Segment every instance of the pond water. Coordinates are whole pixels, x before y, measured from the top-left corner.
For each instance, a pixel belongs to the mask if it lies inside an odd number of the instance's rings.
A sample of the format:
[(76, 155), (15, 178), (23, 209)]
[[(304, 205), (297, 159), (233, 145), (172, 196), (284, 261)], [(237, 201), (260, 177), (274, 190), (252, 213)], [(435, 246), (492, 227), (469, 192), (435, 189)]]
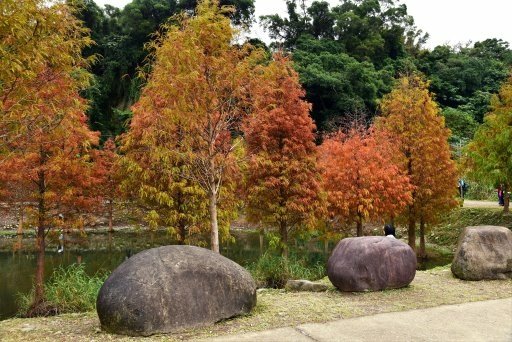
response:
[[(176, 243), (169, 236), (166, 231), (149, 232), (145, 231), (135, 232), (124, 232), (120, 231), (113, 234), (88, 234), (86, 238), (70, 241), (62, 253), (57, 253), (57, 244), (50, 242), (46, 250), (45, 267), (45, 279), (49, 278), (54, 269), (60, 266), (66, 266), (79, 262), (84, 263), (86, 272), (90, 275), (100, 272), (110, 272), (132, 255), (144, 249)], [(0, 320), (15, 316), (17, 310), (16, 301), (16, 293), (28, 293), (31, 288), (36, 266), (36, 254), (34, 250), (35, 238), (0, 238)], [(231, 232), (235, 239), (235, 243), (221, 244), (221, 254), (244, 266), (256, 261), (261, 254), (268, 248), (266, 239), (261, 239), (258, 232), (241, 230)], [(326, 245), (323, 241), (313, 240), (306, 242), (295, 240), (295, 247), (310, 263), (325, 262), (337, 241), (331, 241)], [(428, 265), (423, 266), (428, 268), (449, 263), (451, 259), (430, 260)]]

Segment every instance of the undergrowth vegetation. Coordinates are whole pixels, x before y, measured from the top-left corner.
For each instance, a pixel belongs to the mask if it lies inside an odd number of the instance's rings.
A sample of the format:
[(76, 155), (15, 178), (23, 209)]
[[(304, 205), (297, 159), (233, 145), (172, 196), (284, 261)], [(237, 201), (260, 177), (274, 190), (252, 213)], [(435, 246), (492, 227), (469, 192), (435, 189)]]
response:
[(323, 278), (326, 275), (325, 262), (319, 261), (311, 263), (304, 256), (300, 257), (296, 254), (292, 254), (286, 259), (274, 254), (270, 251), (266, 251), (256, 262), (249, 265), (248, 269), (256, 280), (262, 285), (273, 288), (283, 288), (287, 280), (292, 279), (300, 279), (315, 280)]
[(512, 214), (504, 214), (502, 209), (476, 208), (458, 208), (451, 211), (440, 223), (435, 226), (433, 226), (428, 237), (429, 241), (432, 243), (443, 246), (455, 246), (460, 235), (465, 227), (469, 226), (486, 225), (490, 225), (503, 226), (512, 229)]
[[(99, 274), (92, 276), (86, 275), (84, 264), (73, 264), (69, 266), (57, 268), (53, 273), (49, 280), (45, 283), (44, 287), (46, 306), (52, 309), (52, 313), (57, 314), (64, 313), (93, 311), (96, 307), (96, 300), (98, 292), (107, 276), (104, 274)], [(34, 295), (34, 288), (27, 294), (18, 294), (18, 299), (19, 315), (24, 316), (30, 311)]]
[(464, 197), (469, 200), (482, 200), (497, 201), (497, 190), (491, 187), (475, 182), (470, 182), (468, 188), (467, 192)]

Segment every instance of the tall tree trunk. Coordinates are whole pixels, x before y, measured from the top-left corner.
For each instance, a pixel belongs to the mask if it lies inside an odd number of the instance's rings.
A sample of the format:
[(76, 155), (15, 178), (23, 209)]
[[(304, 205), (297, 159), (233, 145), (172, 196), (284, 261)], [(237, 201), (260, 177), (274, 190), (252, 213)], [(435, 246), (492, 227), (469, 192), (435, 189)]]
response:
[(409, 215), (408, 230), (408, 242), (409, 246), (414, 250), (412, 251), (416, 251), (416, 230), (415, 232), (416, 223), (415, 218), (411, 215)]
[[(408, 243), (415, 253), (416, 251), (416, 230), (415, 232), (416, 223), (414, 213), (413, 211), (414, 207), (414, 203), (416, 199), (415, 191), (412, 192), (413, 204), (408, 206)], [(412, 164), (411, 153), (408, 149), (405, 153), (405, 155), (408, 159), (408, 174), (410, 177), (413, 173)]]
[(34, 301), (31, 305), (34, 307), (43, 301), (44, 295), (44, 278), (45, 256), (45, 219), (46, 211), (44, 195), (45, 195), (45, 176), (44, 171), (39, 171), (38, 176), (38, 184), (39, 190), (38, 197), (38, 217), (37, 240), (38, 253), (35, 280), (35, 288)]
[(23, 235), (18, 234), (16, 243), (13, 244), (13, 257), (15, 252), (21, 252), (21, 251), (23, 247)]
[(45, 257), (45, 236), (44, 238), (45, 232), (44, 227), (38, 227), (37, 238), (37, 243), (38, 251), (36, 268), (35, 285), (35, 292), (33, 304), (34, 308), (38, 304), (42, 302), (44, 297), (44, 279)]
[(510, 196), (509, 191), (510, 187), (507, 186), (504, 190), (503, 196), (504, 198), (504, 207), (503, 211), (504, 213), (508, 213), (509, 212)]
[(356, 223), (357, 233), (357, 237), (359, 237), (363, 236), (363, 227), (362, 216), (359, 212), (358, 217), (358, 219)]
[(287, 228), (286, 223), (282, 222), (280, 222), (280, 229), (281, 249), (281, 253), (283, 258), (288, 259), (288, 232)]
[(19, 212), (20, 214), (19, 223), (17, 231), (18, 236), (23, 234), (24, 216), (24, 207), (23, 202), (20, 206)]
[(108, 213), (108, 218), (109, 232), (113, 232), (113, 209), (114, 203), (113, 205), (113, 200), (109, 200)]
[(109, 232), (108, 235), (108, 251), (111, 251), (112, 249), (112, 240), (113, 236), (112, 232)]
[(422, 217), (420, 220), (420, 247), (419, 256), (421, 260), (425, 260), (426, 258), (425, 238), (425, 223)]
[(211, 226), (211, 250), (217, 253), (220, 253), (219, 244), (218, 224), (217, 217), (217, 197), (215, 191), (210, 191), (209, 197), (209, 207)]
[(178, 242), (179, 245), (185, 245), (186, 233), (186, 225), (184, 221), (180, 219), (178, 223), (178, 228), (179, 232), (178, 233), (179, 237)]
[(264, 236), (264, 228), (260, 228), (259, 231), (259, 242), (260, 252), (260, 256), (263, 255)]
[[(185, 245), (186, 238), (187, 232), (187, 223), (185, 219), (184, 218), (180, 218), (179, 220), (178, 218), (178, 234), (179, 238), (178, 240), (178, 244), (183, 245)], [(181, 212), (184, 204), (183, 202), (182, 195), (181, 191), (179, 191), (176, 196), (176, 202), (175, 204), (177, 209)]]

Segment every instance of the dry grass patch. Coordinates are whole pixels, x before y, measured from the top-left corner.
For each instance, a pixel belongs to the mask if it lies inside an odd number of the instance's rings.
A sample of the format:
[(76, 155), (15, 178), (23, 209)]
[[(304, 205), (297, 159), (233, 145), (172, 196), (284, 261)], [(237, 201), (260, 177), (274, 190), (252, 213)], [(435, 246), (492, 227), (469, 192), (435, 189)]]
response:
[[(145, 340), (152, 341), (164, 340), (169, 341), (195, 339), (269, 329), (280, 327), (293, 326), (305, 323), (324, 322), (339, 319), (370, 315), (380, 313), (424, 308), (448, 304), (453, 304), (510, 297), (512, 292), (512, 280), (468, 282), (453, 278), (448, 266), (427, 271), (418, 271), (414, 280), (408, 288), (378, 292), (352, 293), (341, 293), (334, 289), (326, 277), (320, 281), (330, 285), (328, 291), (319, 293), (301, 292), (287, 292), (283, 290), (271, 289), (259, 290), (257, 307), (251, 314), (221, 322), (212, 326), (170, 334), (152, 336)], [(96, 314), (93, 312), (84, 314), (71, 314), (45, 318), (0, 320), (0, 340), (5, 341), (33, 340), (42, 341), (60, 340), (65, 341), (92, 341), (115, 340), (123, 341), (134, 340), (133, 338), (108, 334), (101, 331)]]

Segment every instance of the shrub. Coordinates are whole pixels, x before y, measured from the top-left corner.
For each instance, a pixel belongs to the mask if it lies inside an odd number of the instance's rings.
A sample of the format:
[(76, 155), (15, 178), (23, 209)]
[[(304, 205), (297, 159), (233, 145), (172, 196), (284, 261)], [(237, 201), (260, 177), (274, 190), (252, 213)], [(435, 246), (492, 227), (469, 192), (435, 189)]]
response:
[(283, 288), (288, 279), (301, 279), (316, 280), (324, 277), (326, 273), (324, 263), (318, 261), (314, 263), (310, 263), (305, 259), (292, 254), (288, 259), (285, 259), (280, 256), (270, 253), (268, 251), (260, 257), (257, 262), (249, 265), (248, 269), (256, 280), (265, 284), (265, 286), (273, 288)]
[(485, 200), (498, 201), (497, 192), (495, 188), (482, 184), (475, 182), (468, 182), (468, 188), (467, 192), (464, 197), (469, 200)]
[[(98, 292), (106, 278), (106, 274), (92, 276), (88, 276), (85, 272), (84, 264), (73, 264), (65, 268), (61, 267), (56, 269), (48, 281), (44, 286), (46, 307), (52, 308), (52, 313), (57, 314), (64, 313), (94, 311), (96, 307), (96, 300)], [(33, 302), (34, 292), (34, 286), (28, 294), (18, 294), (18, 311), (20, 315), (25, 315), (31, 308)]]

